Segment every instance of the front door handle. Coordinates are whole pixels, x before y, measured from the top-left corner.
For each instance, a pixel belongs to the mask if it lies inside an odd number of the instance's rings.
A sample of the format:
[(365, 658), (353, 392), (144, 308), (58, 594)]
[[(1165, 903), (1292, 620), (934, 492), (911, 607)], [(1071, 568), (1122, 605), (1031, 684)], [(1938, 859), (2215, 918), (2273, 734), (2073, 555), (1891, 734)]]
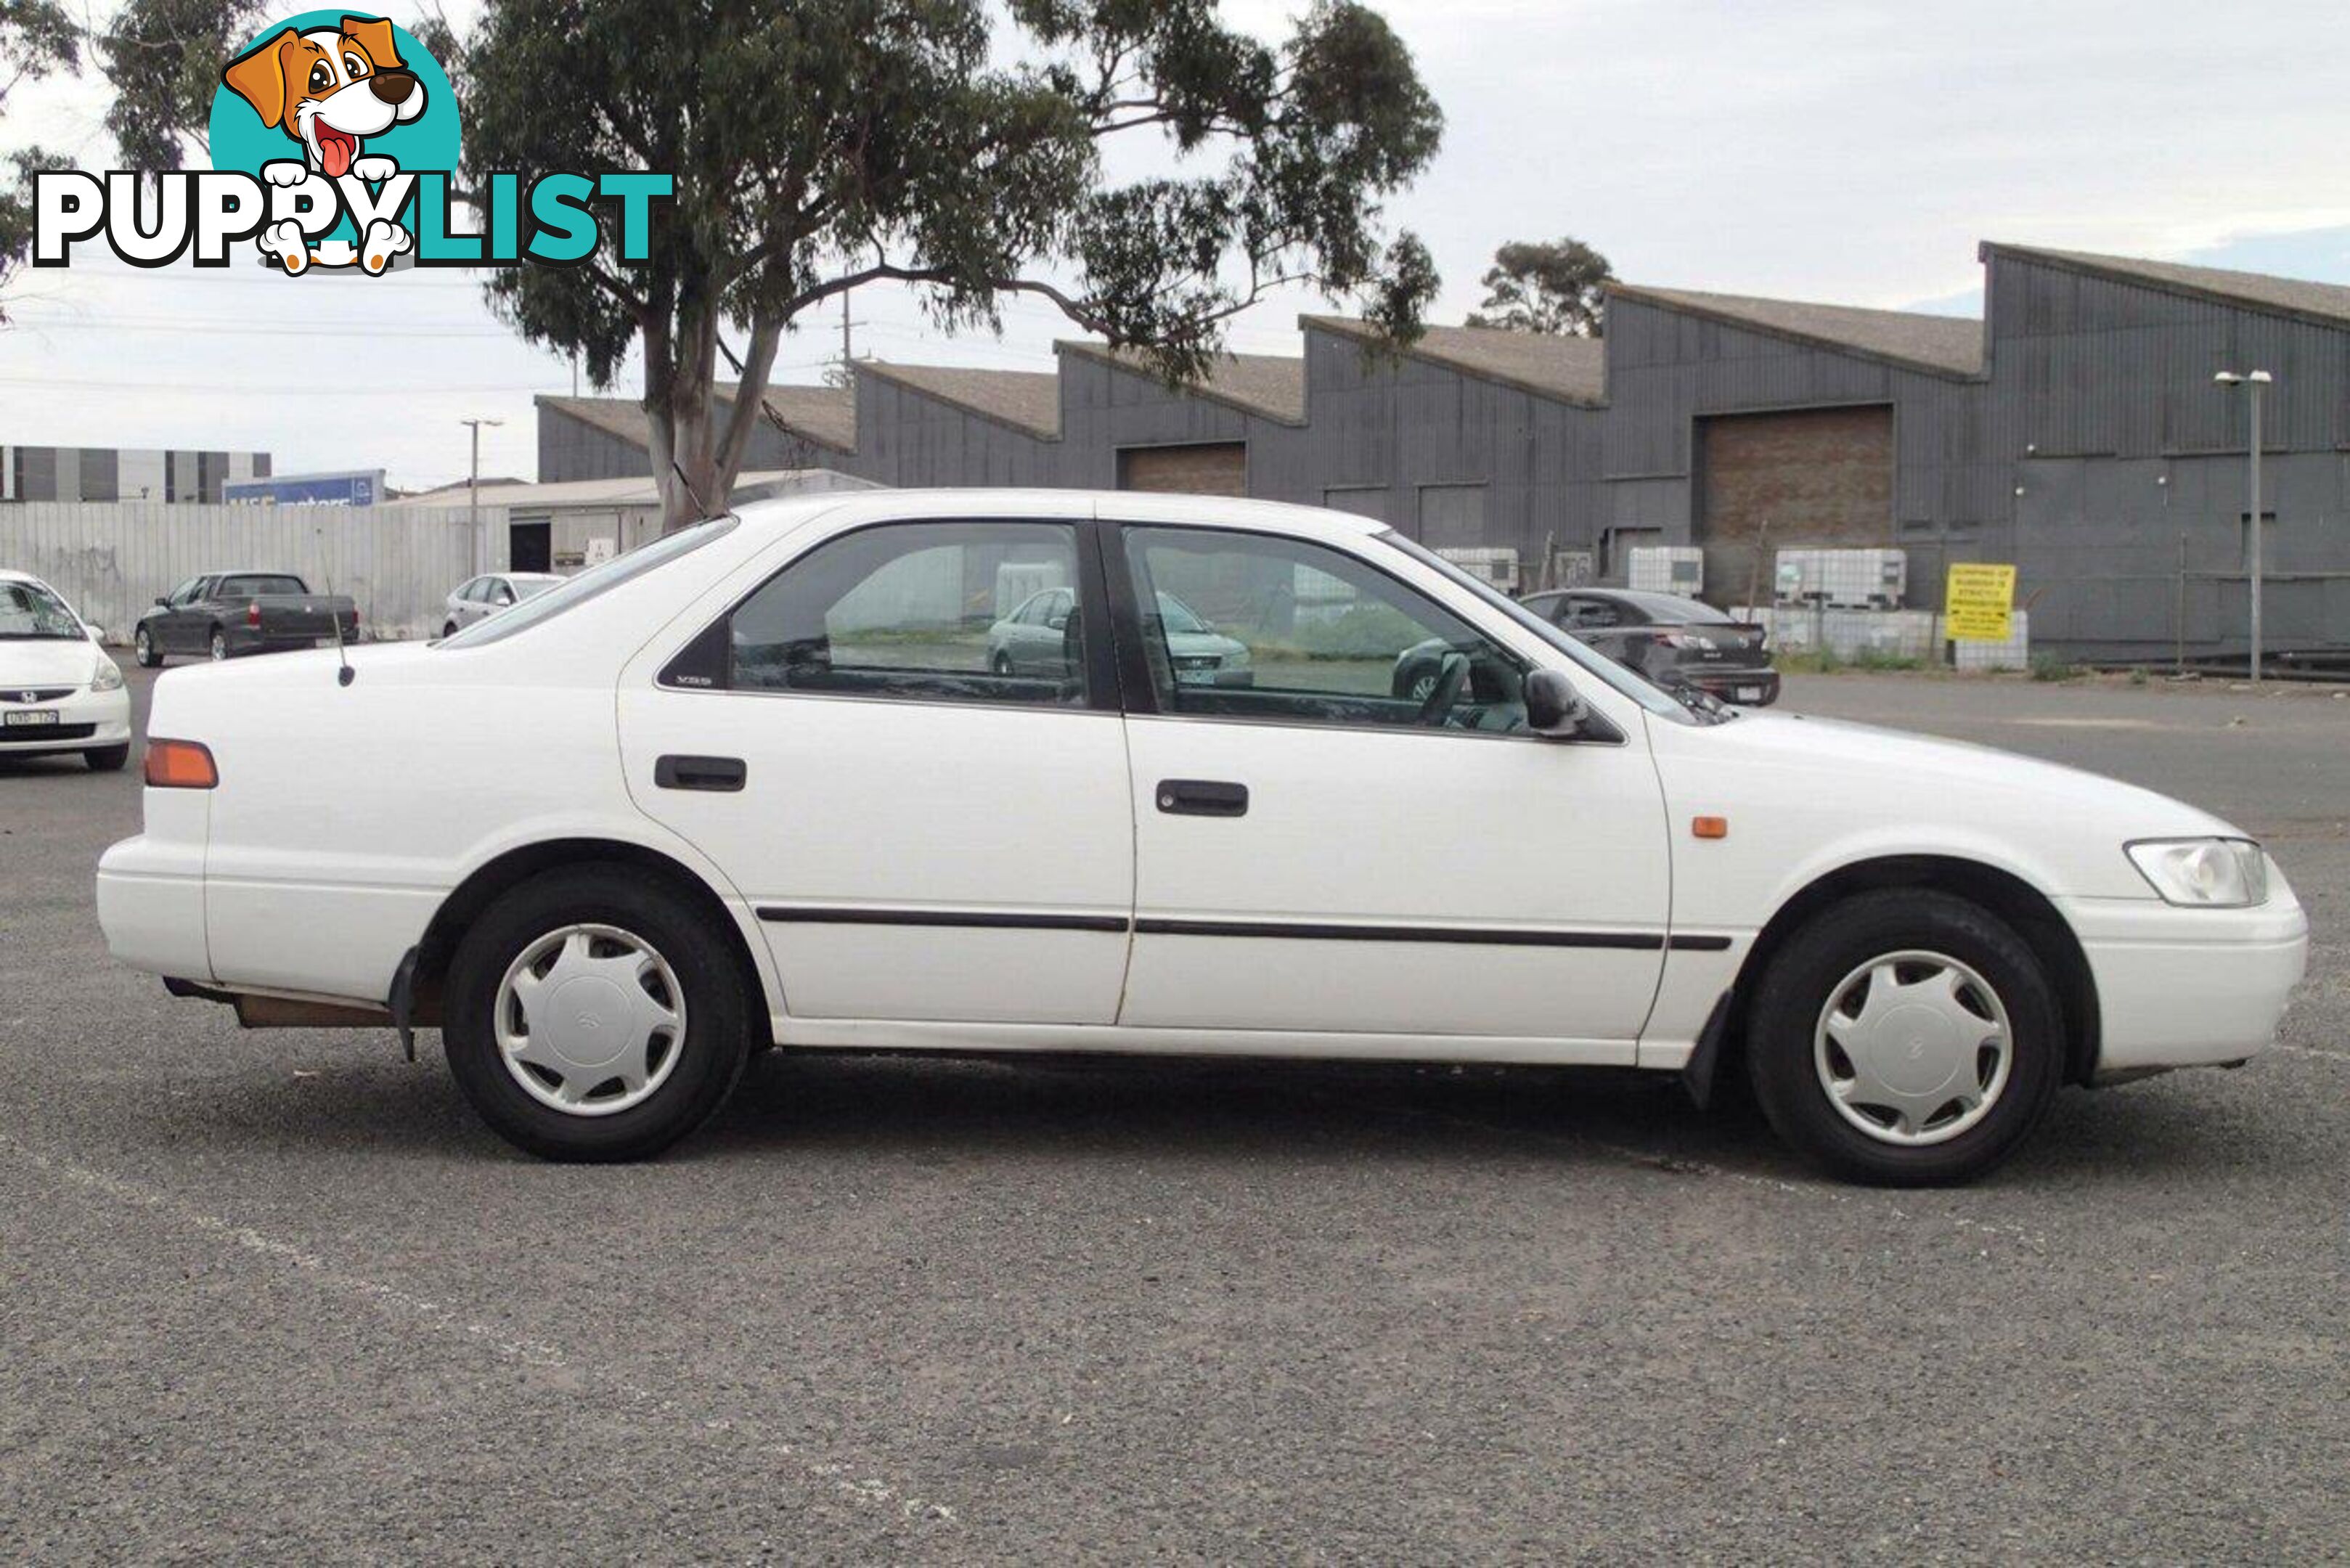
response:
[(1155, 793), (1158, 809), (1162, 813), (1237, 818), (1248, 813), (1249, 791), (1243, 784), (1219, 781), (1174, 779), (1159, 782)]
[(743, 790), (747, 777), (747, 766), (742, 759), (723, 756), (663, 755), (657, 760), (654, 777), (657, 786), (666, 789), (734, 792)]

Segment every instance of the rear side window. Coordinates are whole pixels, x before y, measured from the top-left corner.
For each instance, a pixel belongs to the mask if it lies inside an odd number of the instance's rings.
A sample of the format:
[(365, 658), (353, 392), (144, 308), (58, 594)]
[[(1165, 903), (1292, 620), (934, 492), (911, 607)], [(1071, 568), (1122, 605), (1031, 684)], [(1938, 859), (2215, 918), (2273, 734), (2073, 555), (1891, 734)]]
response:
[[(1089, 700), (1084, 615), (1076, 613), (1079, 556), (1076, 528), (1060, 523), (886, 524), (830, 539), (785, 566), (735, 608), (723, 624), (725, 673), (718, 682), (671, 673), (679, 685), (723, 684), (733, 690), (899, 700), (1055, 707), (1086, 705)], [(705, 637), (679, 663), (711, 654)]]
[(225, 598), (254, 597), (270, 596), (301, 596), (309, 591), (300, 578), (288, 575), (247, 575), (224, 578), (219, 596)]
[(546, 593), (532, 597), (507, 611), (480, 620), (432, 646), (443, 649), (476, 647), (513, 637), (678, 559), (727, 535), (739, 522), (731, 515), (708, 521), (656, 539), (578, 574)]

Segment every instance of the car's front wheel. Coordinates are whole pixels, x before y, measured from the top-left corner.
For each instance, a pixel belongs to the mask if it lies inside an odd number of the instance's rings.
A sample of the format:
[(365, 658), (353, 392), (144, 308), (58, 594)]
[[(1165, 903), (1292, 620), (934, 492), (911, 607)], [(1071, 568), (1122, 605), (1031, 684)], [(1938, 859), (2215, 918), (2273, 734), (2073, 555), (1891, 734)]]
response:
[(134, 659), (140, 668), (155, 668), (162, 662), (162, 657), (154, 646), (151, 633), (146, 628), (142, 627), (136, 630), (134, 638)]
[(553, 1159), (614, 1161), (650, 1157), (705, 1122), (731, 1093), (747, 1058), (752, 996), (735, 955), (708, 919), (668, 883), (630, 867), (592, 865), (546, 873), (500, 897), (470, 928), (452, 960), (444, 993), (442, 1033), (446, 1055), (462, 1091), (494, 1130), (529, 1153)]
[(224, 632), (216, 627), (210, 632), (209, 644), (210, 658), (216, 662), (224, 661), (231, 656)]
[(1944, 892), (1887, 890), (1860, 895), (1829, 908), (1794, 935), (1773, 958), (1753, 997), (1747, 1033), (1749, 1066), (1757, 1097), (1775, 1130), (1797, 1149), (1846, 1177), (1890, 1185), (1918, 1186), (1966, 1181), (2007, 1158), (2036, 1124), (2061, 1082), (2064, 1051), (2061, 1005), (2038, 957), (2012, 926), (1977, 904)]
[(127, 744), (88, 749), (82, 753), (86, 764), (91, 771), (105, 772), (117, 772), (125, 768), (130, 747)]
[(453, 637), (459, 628), (453, 619), (445, 623), (441, 635), (444, 639)]

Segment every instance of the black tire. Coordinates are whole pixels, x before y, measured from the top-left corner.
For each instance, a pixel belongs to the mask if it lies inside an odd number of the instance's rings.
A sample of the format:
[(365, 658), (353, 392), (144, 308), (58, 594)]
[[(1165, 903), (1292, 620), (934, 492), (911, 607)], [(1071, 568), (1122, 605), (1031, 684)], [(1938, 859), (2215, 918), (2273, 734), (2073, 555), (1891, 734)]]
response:
[(1416, 659), (1398, 670), (1391, 680), (1391, 696), (1398, 701), (1423, 702), (1431, 695), (1441, 672), (1441, 660)]
[[(2062, 1081), (2064, 1052), (2062, 1004), (2033, 948), (2004, 920), (1973, 902), (1939, 891), (1887, 889), (1856, 896), (1827, 909), (1797, 931), (1773, 957), (1748, 1011), (1747, 1061), (1754, 1094), (1771, 1125), (1794, 1148), (1844, 1178), (1878, 1185), (1908, 1187), (1954, 1184), (1981, 1176), (2009, 1157), (2037, 1124)], [(1850, 1123), (1833, 1103), (1814, 1063), (1814, 1038), (1833, 993), (1849, 974), (1878, 957), (1918, 950), (1944, 955), (1973, 970), (1994, 992), (2009, 1020), (2010, 1062), (2005, 1085), (1981, 1120), (1946, 1141), (1905, 1147), (1873, 1137)]]
[(130, 747), (126, 744), (89, 749), (81, 753), (87, 765), (93, 772), (119, 772), (126, 765)]
[(134, 660), (140, 667), (151, 669), (160, 666), (163, 661), (162, 656), (154, 647), (151, 634), (145, 627), (137, 628), (134, 638)]
[[(738, 1082), (747, 1058), (755, 987), (747, 984), (736, 954), (710, 919), (665, 879), (629, 866), (592, 864), (546, 872), (500, 897), (473, 923), (453, 957), (444, 991), (443, 1044), (451, 1070), (466, 1098), (494, 1130), (523, 1150), (546, 1159), (611, 1163), (649, 1158), (700, 1127), (719, 1109)], [(607, 1116), (584, 1116), (558, 1110), (527, 1094), (507, 1069), (495, 1036), (495, 1006), (508, 968), (539, 938), (574, 923), (619, 927), (651, 945), (677, 973), (687, 1021), (670, 1076), (641, 1103)]]
[(224, 661), (232, 656), (223, 628), (216, 626), (212, 628), (209, 636), (209, 656), (215, 662)]
[(996, 676), (1008, 678), (1015, 673), (1014, 662), (1007, 651), (998, 651), (991, 661), (992, 670)]
[(459, 628), (453, 621), (445, 622), (441, 635), (444, 639), (453, 637)]

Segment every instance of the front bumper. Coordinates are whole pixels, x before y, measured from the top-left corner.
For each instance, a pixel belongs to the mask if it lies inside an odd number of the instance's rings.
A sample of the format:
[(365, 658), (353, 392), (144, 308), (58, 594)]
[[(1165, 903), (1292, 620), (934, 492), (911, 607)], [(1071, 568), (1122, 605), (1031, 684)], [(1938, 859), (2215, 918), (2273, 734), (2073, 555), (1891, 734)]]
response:
[[(29, 705), (0, 701), (0, 756), (69, 753), (128, 744), (131, 738), (130, 702), (127, 688), (101, 693), (86, 688), (62, 700)], [(56, 712), (55, 723), (37, 726), (7, 723), (6, 716), (32, 712)]]
[(2251, 909), (2188, 909), (2148, 898), (2074, 898), (2057, 901), (2079, 938), (2095, 980), (2101, 1022), (2096, 1075), (2239, 1062), (2272, 1044), (2279, 1020), (2305, 970), (2308, 942), (2306, 913), (2272, 862), (2269, 902)]

